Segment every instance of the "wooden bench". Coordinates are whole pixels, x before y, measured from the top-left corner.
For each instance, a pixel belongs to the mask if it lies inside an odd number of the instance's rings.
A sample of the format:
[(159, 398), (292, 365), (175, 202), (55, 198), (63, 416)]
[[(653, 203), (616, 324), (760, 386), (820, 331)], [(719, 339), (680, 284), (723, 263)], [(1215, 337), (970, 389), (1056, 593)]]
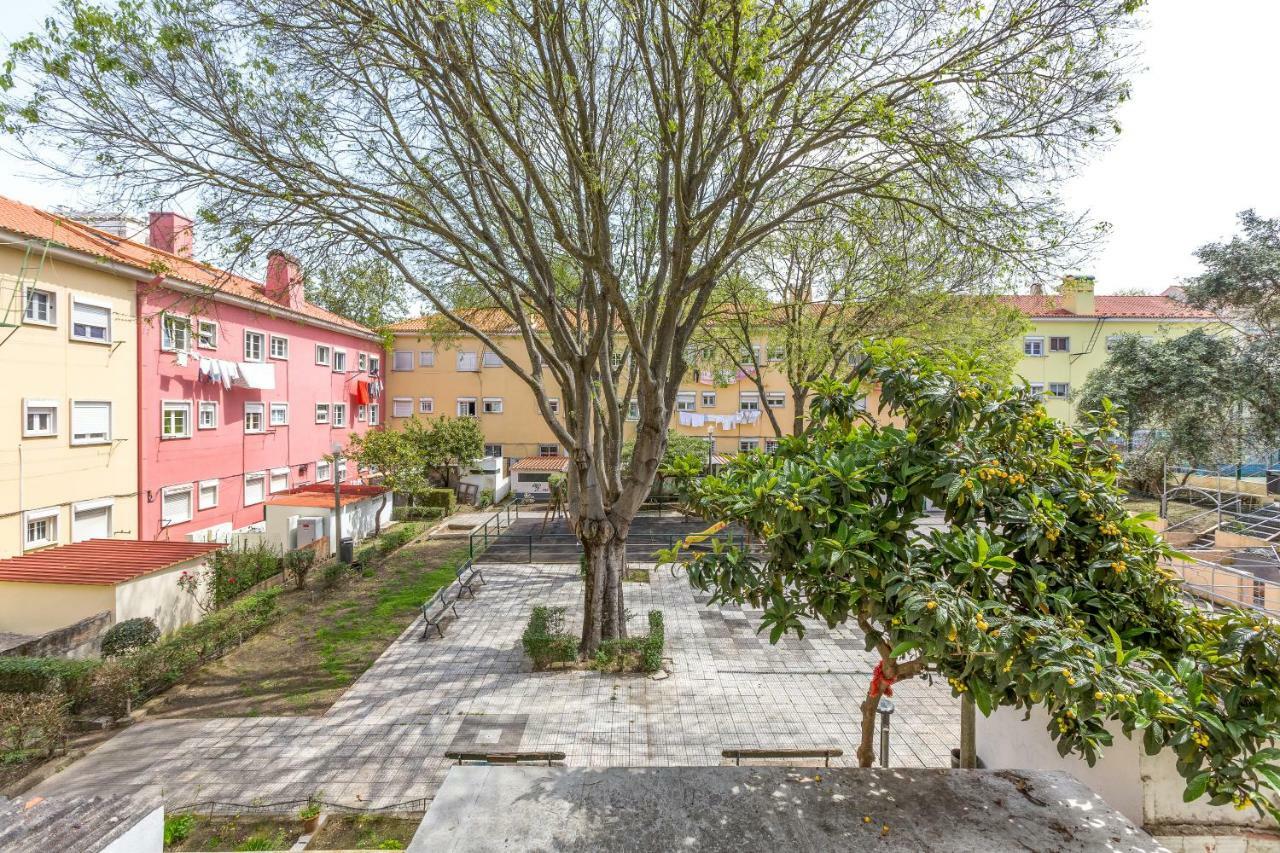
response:
[(450, 751), (445, 754), (447, 759), (455, 760), (459, 765), (466, 761), (479, 762), (490, 764), (517, 764), (523, 762), (545, 762), (549, 767), (553, 761), (565, 761), (565, 753), (559, 751), (495, 753), (460, 751)]
[(470, 598), (475, 596), (474, 587), (477, 582), (482, 585), (486, 584), (481, 572), (472, 560), (468, 560), (456, 568), (455, 572), (460, 596), (464, 590)]
[(444, 636), (442, 624), (447, 612), (452, 611), (454, 616), (457, 616), (455, 604), (457, 599), (456, 595), (451, 595), (448, 588), (442, 588), (430, 599), (422, 605), (421, 609), (424, 622), (424, 629), (420, 639), (425, 640), (431, 629), (435, 630), (440, 637)]
[(740, 766), (742, 759), (779, 759), (802, 758), (824, 758), (824, 766), (829, 767), (831, 758), (843, 756), (842, 748), (825, 748), (823, 749), (728, 749), (722, 750), (722, 757), (735, 759), (735, 766)]

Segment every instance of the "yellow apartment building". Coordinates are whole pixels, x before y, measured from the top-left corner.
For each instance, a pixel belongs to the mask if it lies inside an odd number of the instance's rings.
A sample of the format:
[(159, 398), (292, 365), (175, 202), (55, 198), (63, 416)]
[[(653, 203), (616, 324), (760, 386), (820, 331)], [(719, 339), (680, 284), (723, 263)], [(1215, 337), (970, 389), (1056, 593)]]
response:
[(1179, 336), (1198, 328), (1220, 330), (1224, 328), (1211, 313), (1193, 308), (1168, 295), (1113, 296), (1094, 294), (1094, 278), (1087, 276), (1067, 276), (1063, 281), (1060, 293), (1056, 295), (1036, 294), (1004, 297), (1005, 301), (1024, 313), (1034, 326), (1014, 346), (1021, 346), (1022, 356), (1015, 371), (1043, 394), (1048, 413), (1069, 423), (1074, 421), (1076, 413), (1073, 395), (1082, 388), (1089, 374), (1105, 362), (1112, 343), (1121, 335), (1134, 334), (1149, 338)]
[[(436, 317), (410, 319), (392, 326), (394, 345), (387, 364), (388, 427), (401, 428), (410, 417), (428, 418), (441, 415), (478, 417), (484, 433), (487, 454), (512, 460), (535, 456), (556, 456), (565, 453), (538, 411), (532, 391), (495, 355), (470, 336), (442, 336), (429, 330), (440, 328)], [(680, 389), (671, 424), (675, 431), (708, 439), (716, 456), (727, 457), (743, 451), (770, 448), (776, 441), (775, 431), (764, 409), (771, 408), (784, 430), (791, 430), (795, 406), (783, 374), (766, 368), (763, 396), (752, 378), (731, 372), (693, 371)], [(486, 332), (510, 343), (504, 350), (527, 368), (530, 356), (509, 320), (495, 312)], [(771, 359), (764, 336), (759, 342), (761, 364)]]
[(5, 394), (0, 395), (0, 558), (91, 538), (137, 538), (138, 479), (136, 281), (83, 253), (63, 248), (78, 245), (86, 238), (62, 218), (0, 198), (0, 373)]

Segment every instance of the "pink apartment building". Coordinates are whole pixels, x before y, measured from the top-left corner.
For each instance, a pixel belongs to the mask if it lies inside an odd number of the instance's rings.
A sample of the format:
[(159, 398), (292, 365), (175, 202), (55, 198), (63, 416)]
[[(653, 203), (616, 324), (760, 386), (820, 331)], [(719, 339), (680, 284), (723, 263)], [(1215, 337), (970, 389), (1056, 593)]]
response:
[(337, 446), (346, 447), (350, 436), (376, 426), (382, 418), (382, 340), (374, 331), (306, 302), (297, 262), (279, 251), (268, 255), (266, 282), (258, 283), (191, 261), (192, 221), (171, 213), (151, 214), (149, 249), (161, 274), (139, 286), (139, 539), (225, 539), (228, 533), (263, 521), (267, 496), (303, 484), (341, 480), (358, 483), (356, 470), (337, 470), (323, 458)]

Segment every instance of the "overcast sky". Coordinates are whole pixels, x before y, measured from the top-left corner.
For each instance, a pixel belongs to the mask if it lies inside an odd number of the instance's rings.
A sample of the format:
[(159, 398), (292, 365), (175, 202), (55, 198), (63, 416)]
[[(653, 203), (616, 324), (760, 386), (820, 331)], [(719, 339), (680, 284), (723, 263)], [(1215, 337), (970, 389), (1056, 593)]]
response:
[[(1066, 198), (1074, 210), (1111, 224), (1110, 237), (1083, 271), (1096, 274), (1099, 292), (1138, 287), (1155, 292), (1198, 270), (1191, 252), (1202, 243), (1227, 237), (1234, 231), (1236, 212), (1251, 207), (1268, 216), (1280, 216), (1280, 109), (1276, 109), (1275, 36), (1280, 30), (1280, 4), (1263, 0), (1218, 0), (1212, 4), (1188, 0), (1156, 0), (1144, 14), (1148, 27), (1142, 35), (1144, 72), (1134, 81), (1133, 97), (1119, 115), (1124, 130), (1118, 142), (1066, 186)], [(92, 201), (69, 188), (31, 174), (31, 167), (4, 153), (0, 138), (0, 193), (37, 206), (85, 206)], [(4, 0), (5, 14), (0, 23), (0, 41), (8, 41), (34, 28), (53, 6), (52, 0)]]

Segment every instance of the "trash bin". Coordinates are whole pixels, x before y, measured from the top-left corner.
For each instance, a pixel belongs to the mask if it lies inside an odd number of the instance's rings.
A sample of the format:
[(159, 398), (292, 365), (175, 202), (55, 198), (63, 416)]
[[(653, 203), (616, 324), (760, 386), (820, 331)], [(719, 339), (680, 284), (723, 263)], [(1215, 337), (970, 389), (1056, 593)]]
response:
[(1266, 479), (1267, 493), (1271, 495), (1280, 495), (1280, 469), (1268, 469), (1265, 473)]
[(345, 537), (340, 540), (338, 557), (340, 562), (348, 564), (352, 563), (354, 559), (354, 539), (351, 537)]

